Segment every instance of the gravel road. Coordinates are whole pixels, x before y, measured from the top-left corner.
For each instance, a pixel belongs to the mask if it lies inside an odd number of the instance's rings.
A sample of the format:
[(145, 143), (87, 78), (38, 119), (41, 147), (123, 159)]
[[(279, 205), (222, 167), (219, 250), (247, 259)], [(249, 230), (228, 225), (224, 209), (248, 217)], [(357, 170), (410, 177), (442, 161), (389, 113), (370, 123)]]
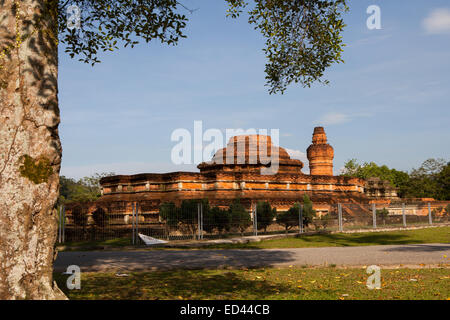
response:
[(351, 247), (294, 248), (290, 249), (213, 250), (154, 250), (132, 251), (108, 251), (60, 252), (54, 265), (56, 271), (63, 272), (70, 265), (79, 265), (82, 271), (131, 271), (183, 269), (239, 267), (286, 266), (299, 266), (305, 265), (314, 266), (320, 266), (334, 264), (338, 266), (359, 266), (376, 264), (381, 266), (398, 265), (433, 265), (450, 263), (450, 244), (418, 244), (416, 245), (394, 245)]

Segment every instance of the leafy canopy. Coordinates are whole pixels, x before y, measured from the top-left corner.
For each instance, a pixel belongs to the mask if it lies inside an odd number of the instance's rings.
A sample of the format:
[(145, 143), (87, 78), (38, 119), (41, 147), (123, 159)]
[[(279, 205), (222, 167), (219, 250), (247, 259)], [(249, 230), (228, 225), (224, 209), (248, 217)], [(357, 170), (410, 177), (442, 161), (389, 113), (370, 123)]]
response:
[(440, 200), (450, 200), (450, 162), (446, 163), (445, 159), (428, 159), (417, 169), (413, 169), (410, 174), (410, 186), (413, 191), (415, 197), (431, 197)]
[(313, 208), (313, 204), (308, 195), (306, 193), (303, 197), (303, 206), (302, 215), (303, 225), (306, 226), (308, 226), (313, 220), (315, 216), (316, 218), (316, 212)]
[[(113, 51), (118, 48), (118, 41), (125, 47), (129, 46), (133, 47), (141, 41), (149, 42), (156, 39), (164, 44), (176, 45), (180, 38), (186, 37), (183, 32), (188, 20), (186, 16), (178, 11), (179, 3), (173, 0), (69, 0), (65, 1), (58, 1), (58, 13), (59, 39), (65, 46), (65, 52), (72, 57), (79, 56), (79, 60), (93, 65), (99, 62), (98, 51)], [(69, 29), (67, 24), (74, 15), (67, 14), (68, 8), (75, 5), (79, 8), (80, 18), (80, 27)]]
[(392, 186), (398, 188), (398, 195), (403, 198), (434, 198), (438, 200), (450, 200), (450, 164), (443, 159), (429, 159), (423, 162), (419, 168), (413, 169), (410, 173), (389, 168), (385, 165), (380, 166), (373, 162), (368, 162), (361, 164), (355, 159), (351, 159), (345, 163), (342, 175), (366, 179), (376, 177), (390, 182)]
[(407, 195), (408, 193), (410, 178), (409, 174), (407, 172), (399, 171), (395, 169), (391, 169), (385, 165), (380, 166), (373, 162), (366, 162), (360, 165), (356, 159), (351, 159), (346, 162), (342, 174), (343, 176), (356, 177), (366, 180), (370, 178), (377, 177), (384, 181), (388, 181), (394, 187), (398, 188), (398, 194), (402, 197)]
[[(250, 8), (248, 22), (261, 32), (266, 41), (264, 51), (268, 62), (265, 68), (267, 84), (270, 93), (284, 92), (287, 86), (293, 82), (298, 83), (305, 87), (310, 87), (312, 83), (317, 81), (327, 84), (329, 80), (322, 80), (325, 70), (333, 64), (342, 62), (343, 43), (341, 35), (345, 26), (342, 16), (348, 9), (345, 0), (254, 0)], [(243, 9), (251, 5), (243, 0), (227, 0), (230, 7), (227, 14), (235, 19), (241, 14)]]
[(376, 210), (376, 214), (382, 218), (383, 219), (384, 219), (390, 214), (388, 209), (384, 208), (382, 209), (378, 209)]
[(81, 202), (94, 201), (98, 199), (101, 195), (100, 186), (100, 179), (104, 177), (115, 175), (114, 173), (96, 173), (91, 176), (82, 178), (78, 180), (72, 178), (68, 178), (64, 176), (60, 176), (60, 192), (59, 203), (62, 204), (73, 202)]
[(264, 231), (266, 231), (268, 226), (273, 223), (273, 221), (277, 214), (277, 212), (276, 208), (272, 208), (269, 202), (265, 201), (258, 201), (257, 206), (257, 225), (258, 229), (264, 229)]
[(230, 206), (228, 211), (230, 215), (231, 219), (231, 224), (232, 228), (238, 228), (241, 233), (242, 234), (252, 223), (250, 214), (246, 211), (239, 198), (238, 198), (234, 200)]
[[(343, 43), (341, 35), (345, 26), (341, 15), (348, 10), (345, 0), (256, 0), (249, 3), (242, 0), (224, 0), (229, 4), (228, 17), (237, 18), (241, 14), (244, 8), (248, 8), (248, 22), (261, 32), (266, 41), (263, 50), (268, 61), (265, 68), (267, 84), (270, 93), (283, 93), (292, 81), (308, 88), (314, 82), (329, 83), (323, 79), (325, 70), (333, 64), (342, 62)], [(60, 1), (46, 1), (46, 10), (53, 20), (57, 14), (59, 41), (64, 44), (66, 52), (73, 58), (77, 56), (79, 60), (93, 65), (99, 62), (98, 53), (117, 49), (120, 42), (125, 47), (129, 46), (133, 47), (142, 41), (158, 40), (163, 44), (176, 45), (180, 39), (187, 37), (184, 33), (188, 20), (186, 11), (193, 12), (176, 0), (72, 0)], [(80, 7), (80, 28), (67, 29), (67, 22), (74, 22), (66, 10), (73, 5)]]
[(279, 213), (276, 218), (276, 222), (281, 225), (285, 227), (286, 231), (291, 229), (296, 226), (299, 226), (299, 221), (300, 205), (299, 203), (295, 203), (288, 211), (282, 212)]

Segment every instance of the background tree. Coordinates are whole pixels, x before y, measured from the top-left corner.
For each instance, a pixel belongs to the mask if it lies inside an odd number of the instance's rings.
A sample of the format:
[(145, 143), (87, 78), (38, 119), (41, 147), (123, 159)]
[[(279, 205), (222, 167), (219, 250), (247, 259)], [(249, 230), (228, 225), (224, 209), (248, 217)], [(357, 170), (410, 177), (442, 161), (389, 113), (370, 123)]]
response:
[(100, 181), (102, 178), (117, 175), (113, 172), (105, 172), (101, 173), (94, 173), (93, 175), (84, 177), (79, 180), (79, 183), (86, 187), (90, 194), (91, 194), (97, 198), (101, 196), (101, 188)]
[(284, 226), (286, 231), (286, 232), (296, 226), (299, 226), (299, 213), (300, 207), (299, 203), (295, 203), (288, 211), (282, 212), (277, 214), (276, 219), (277, 223)]
[(448, 162), (437, 175), (437, 179), (438, 189), (436, 198), (440, 200), (450, 200), (450, 162)]
[(71, 178), (67, 178), (64, 176), (60, 176), (60, 189), (59, 204), (62, 204), (74, 202), (83, 202), (94, 201), (98, 199), (101, 195), (100, 186), (100, 179), (104, 177), (115, 175), (114, 173), (95, 173), (94, 175), (77, 180)]
[(380, 218), (381, 218), (381, 219), (384, 225), (386, 222), (386, 218), (388, 217), (389, 213), (388, 209), (384, 208), (382, 209), (377, 209), (376, 212), (376, 216)]
[(197, 200), (199, 199), (190, 199), (188, 200), (183, 200), (181, 204), (180, 213), (179, 217), (181, 224), (185, 226), (190, 232), (193, 236), (194, 240), (198, 229), (198, 208), (199, 204), (203, 204), (203, 211), (208, 217), (209, 207), (209, 203), (207, 199)]
[(208, 202), (208, 205), (203, 207), (203, 219), (202, 224), (203, 228), (202, 230), (208, 233), (212, 233), (217, 227), (217, 223), (218, 223), (216, 220), (217, 216), (216, 215), (216, 211), (219, 209), (215, 207), (211, 208)]
[(276, 208), (271, 208), (271, 205), (266, 201), (258, 201), (257, 206), (257, 225), (258, 229), (264, 229), (264, 232), (266, 232), (269, 225), (273, 223), (274, 219), (276, 216)]
[(231, 223), (232, 228), (235, 228), (239, 230), (242, 236), (245, 231), (252, 223), (250, 214), (246, 211), (243, 205), (241, 204), (240, 199), (235, 199), (229, 208), (229, 211)]
[(176, 207), (175, 203), (171, 202), (165, 202), (160, 205), (159, 210), (159, 215), (161, 219), (161, 220), (165, 222), (165, 226), (167, 238), (169, 239), (170, 231), (170, 229), (175, 227), (178, 226), (179, 222), (179, 208)]
[(221, 233), (224, 231), (228, 231), (227, 232), (231, 230), (231, 214), (229, 210), (225, 210), (217, 207), (212, 207), (211, 211), (214, 217), (214, 221), (215, 221), (218, 232)]
[(203, 230), (210, 233), (217, 229), (220, 233), (224, 230), (229, 231), (231, 227), (231, 215), (229, 210), (221, 209), (217, 207), (210, 207), (207, 199), (202, 200), (185, 200), (179, 209), (173, 202), (162, 203), (159, 209), (159, 214), (162, 220), (166, 222), (168, 226), (175, 227), (181, 224), (187, 226), (191, 233), (196, 234), (198, 226), (198, 203), (202, 203), (203, 207)]
[(351, 159), (346, 162), (342, 174), (344, 176), (348, 176), (361, 178), (366, 180), (370, 178), (377, 177), (381, 179), (390, 182), (390, 184), (398, 189), (398, 195), (402, 197), (407, 195), (409, 191), (410, 178), (407, 172), (399, 171), (395, 169), (391, 169), (385, 165), (380, 166), (373, 162), (366, 162), (360, 165), (356, 159)]
[(207, 232), (212, 233), (216, 229), (220, 233), (225, 230), (225, 231), (229, 231), (231, 227), (230, 222), (231, 224), (231, 219), (229, 211), (218, 207), (210, 207), (207, 211), (203, 210), (203, 230)]
[(94, 221), (95, 226), (96, 226), (100, 228), (104, 228), (108, 223), (108, 217), (104, 208), (99, 207), (92, 213), (92, 217)]
[(71, 213), (74, 225), (77, 226), (81, 227), (84, 229), (86, 227), (87, 223), (87, 217), (86, 210), (83, 210), (83, 207), (80, 205), (78, 205), (74, 207)]
[(327, 213), (327, 214), (319, 216), (319, 217), (313, 220), (314, 226), (317, 232), (320, 228), (326, 230), (328, 226), (332, 220), (335, 220), (330, 212)]
[(159, 215), (161, 219), (167, 223), (167, 225), (172, 226), (176, 226), (179, 222), (176, 205), (172, 202), (165, 202), (160, 205), (159, 210)]
[(358, 163), (356, 159), (351, 159), (345, 163), (344, 169), (342, 175), (347, 176), (351, 176), (365, 179), (377, 177), (383, 180), (389, 181), (392, 186), (398, 188), (398, 195), (403, 198), (434, 198), (438, 200), (445, 200), (450, 199), (450, 165), (443, 159), (429, 159), (423, 162), (419, 168), (413, 170), (409, 173), (388, 168), (386, 165), (379, 166), (373, 162), (361, 164)]
[(445, 213), (445, 211), (444, 207), (440, 206), (440, 207), (435, 208), (431, 211), (432, 217), (433, 221), (434, 219), (434, 218), (442, 215), (442, 217)]
[[(179, 9), (184, 6), (175, 0), (0, 0), (0, 104), (2, 111), (0, 122), (0, 154), (4, 155), (0, 160), (0, 299), (53, 299), (66, 297), (52, 282), (53, 249), (57, 231), (56, 206), (59, 188), (59, 175), (62, 151), (58, 131), (60, 119), (58, 101), (58, 45), (62, 44), (66, 53), (84, 62), (94, 64), (99, 62), (98, 52), (113, 51), (120, 45), (132, 47), (141, 41), (159, 40), (162, 44), (174, 45), (185, 36), (183, 32), (188, 19)], [(283, 92), (288, 84), (296, 81), (307, 87), (314, 81), (320, 81), (327, 67), (341, 60), (342, 44), (341, 34), (344, 26), (341, 15), (346, 9), (344, 0), (261, 1), (253, 1), (249, 20), (266, 38), (266, 55), (269, 61), (265, 68), (270, 92)], [(78, 4), (81, 15), (80, 28), (68, 29), (67, 7)], [(230, 15), (235, 18), (247, 4), (239, 0), (226, 0), (230, 5)]]
[(72, 220), (75, 227), (75, 232), (82, 235), (82, 240), (87, 240), (88, 238), (88, 230), (87, 232), (88, 221), (87, 208), (81, 205), (77, 205), (72, 209), (71, 216)]
[(303, 197), (303, 205), (302, 216), (303, 224), (306, 228), (313, 220), (315, 216), (316, 218), (316, 212), (313, 208), (313, 204), (308, 195), (306, 193)]
[(447, 164), (447, 163), (444, 159), (440, 158), (436, 159), (432, 158), (425, 160), (419, 168), (419, 169), (412, 171), (416, 171), (420, 174), (429, 175), (438, 175)]
[(420, 167), (411, 171), (410, 176), (410, 183), (409, 185), (410, 189), (409, 196), (416, 198), (435, 198), (441, 200), (447, 196), (441, 192), (442, 188), (440, 184), (439, 178), (441, 171), (445, 170), (446, 163), (444, 159), (428, 159), (424, 161)]
[(448, 204), (445, 209), (444, 215), (448, 217), (450, 217), (450, 204)]
[(361, 166), (358, 162), (357, 159), (349, 159), (351, 160), (347, 160), (344, 165), (344, 169), (342, 170), (341, 175), (351, 177), (359, 177), (359, 171)]

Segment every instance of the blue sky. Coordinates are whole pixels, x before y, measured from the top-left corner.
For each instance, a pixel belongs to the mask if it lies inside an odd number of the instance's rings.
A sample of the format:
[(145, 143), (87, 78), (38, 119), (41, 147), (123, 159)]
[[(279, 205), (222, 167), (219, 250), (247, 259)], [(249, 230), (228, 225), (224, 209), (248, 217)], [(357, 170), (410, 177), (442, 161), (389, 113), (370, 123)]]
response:
[[(450, 158), (450, 3), (446, 1), (374, 1), (350, 1), (350, 11), (344, 18), (347, 25), (343, 38), (347, 46), (343, 55), (345, 62), (328, 69), (324, 77), (331, 82), (328, 86), (318, 84), (309, 89), (291, 85), (284, 95), (268, 95), (264, 75), (265, 58), (262, 50), (265, 41), (244, 17), (236, 20), (226, 17), (226, 3), (220, 0), (185, 0), (187, 7), (199, 9), (189, 16), (187, 35), (177, 46), (163, 46), (156, 42), (100, 56), (103, 63), (90, 67), (60, 52), (59, 91), (61, 114), (60, 135), (63, 147), (62, 175), (77, 178), (97, 172), (113, 171), (118, 174), (195, 170), (195, 165), (174, 165), (171, 160), (171, 150), (176, 143), (169, 138), (176, 128), (185, 128), (193, 132), (194, 120), (202, 120), (204, 128), (280, 129), (280, 146), (290, 149), (293, 155), (301, 159), (310, 143), (314, 126), (323, 125), (335, 152), (334, 164), (336, 174), (347, 159), (356, 158), (361, 161), (372, 161), (402, 170), (410, 170), (429, 158)], [(369, 30), (366, 25), (368, 5), (380, 5), (382, 30)]]

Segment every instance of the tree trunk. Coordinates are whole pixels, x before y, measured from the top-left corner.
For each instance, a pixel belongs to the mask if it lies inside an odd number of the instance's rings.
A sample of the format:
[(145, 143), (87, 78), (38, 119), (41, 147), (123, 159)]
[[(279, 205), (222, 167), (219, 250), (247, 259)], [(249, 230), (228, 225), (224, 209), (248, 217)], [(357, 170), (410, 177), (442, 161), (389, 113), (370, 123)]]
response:
[(1, 111), (0, 124), (0, 299), (62, 299), (66, 298), (53, 281), (54, 246), (57, 234), (56, 205), (59, 190), (59, 174), (61, 158), (61, 147), (58, 133), (59, 117), (57, 94), (57, 80), (58, 54), (55, 28), (56, 20), (43, 15), (45, 0), (0, 0), (0, 107)]

